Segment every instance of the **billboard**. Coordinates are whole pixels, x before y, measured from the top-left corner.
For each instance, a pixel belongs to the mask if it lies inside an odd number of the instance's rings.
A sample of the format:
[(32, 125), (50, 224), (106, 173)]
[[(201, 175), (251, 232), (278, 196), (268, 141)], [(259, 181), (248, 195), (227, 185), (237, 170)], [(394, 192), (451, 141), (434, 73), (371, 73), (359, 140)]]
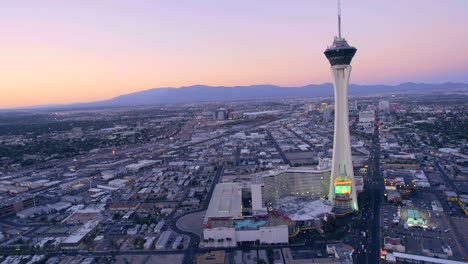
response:
[(351, 192), (351, 186), (349, 185), (336, 185), (338, 186), (334, 186), (335, 195), (336, 194), (350, 194)]

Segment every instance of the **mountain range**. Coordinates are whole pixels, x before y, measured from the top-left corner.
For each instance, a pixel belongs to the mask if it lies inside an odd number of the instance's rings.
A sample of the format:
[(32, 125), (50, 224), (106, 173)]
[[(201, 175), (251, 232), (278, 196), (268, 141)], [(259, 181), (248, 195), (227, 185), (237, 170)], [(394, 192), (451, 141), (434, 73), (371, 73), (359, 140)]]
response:
[[(237, 86), (225, 87), (227, 86), (218, 86), (196, 85), (177, 88), (155, 88), (123, 95), (118, 96), (108, 100), (85, 103), (80, 103), (61, 105), (52, 105), (32, 107), (27, 108), (59, 108), (63, 109), (80, 108), (93, 108), (148, 105), (160, 104), (187, 103), (215, 101), (228, 101), (254, 99), (265, 99), (303, 97), (318, 97), (333, 96), (333, 84), (329, 83), (313, 84), (297, 87), (285, 87), (267, 84), (263, 85)], [(416, 83), (409, 82), (396, 85), (364, 85), (350, 84), (349, 89), (349, 95), (362, 96), (384, 94), (402, 94), (441, 91), (454, 90), (468, 90), (468, 84), (462, 83), (446, 83), (438, 84)]]

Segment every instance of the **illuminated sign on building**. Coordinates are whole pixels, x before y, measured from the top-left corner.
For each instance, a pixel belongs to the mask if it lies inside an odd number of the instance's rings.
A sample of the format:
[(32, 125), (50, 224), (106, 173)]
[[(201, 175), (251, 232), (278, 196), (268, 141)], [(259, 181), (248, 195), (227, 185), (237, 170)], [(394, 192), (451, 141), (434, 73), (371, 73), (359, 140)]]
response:
[(336, 194), (350, 194), (351, 192), (351, 186), (349, 185), (338, 185), (334, 187), (335, 193)]

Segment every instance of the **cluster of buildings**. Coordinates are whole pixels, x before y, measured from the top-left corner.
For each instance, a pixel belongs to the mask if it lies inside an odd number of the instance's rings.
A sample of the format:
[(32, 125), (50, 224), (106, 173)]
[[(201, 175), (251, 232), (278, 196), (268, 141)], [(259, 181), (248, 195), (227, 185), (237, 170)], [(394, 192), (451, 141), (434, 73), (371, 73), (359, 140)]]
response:
[[(382, 207), (381, 221), (382, 227), (381, 237), (383, 241), (381, 255), (382, 259), (389, 263), (411, 262), (418, 263), (461, 263), (466, 253), (466, 248), (463, 243), (467, 230), (463, 227), (467, 222), (464, 199), (464, 193), (468, 192), (468, 186), (465, 182), (463, 171), (464, 164), (460, 160), (461, 150), (455, 148), (450, 141), (435, 140), (433, 133), (439, 120), (445, 120), (449, 112), (457, 108), (456, 104), (442, 106), (438, 103), (419, 105), (424, 99), (393, 98), (394, 103), (387, 104), (386, 100), (380, 101), (377, 107), (378, 113), (381, 156), (380, 161), (384, 188), (385, 202)], [(453, 135), (447, 134), (447, 139), (457, 134), (454, 130)], [(458, 141), (457, 145), (466, 143)], [(445, 147), (440, 147), (441, 142)]]

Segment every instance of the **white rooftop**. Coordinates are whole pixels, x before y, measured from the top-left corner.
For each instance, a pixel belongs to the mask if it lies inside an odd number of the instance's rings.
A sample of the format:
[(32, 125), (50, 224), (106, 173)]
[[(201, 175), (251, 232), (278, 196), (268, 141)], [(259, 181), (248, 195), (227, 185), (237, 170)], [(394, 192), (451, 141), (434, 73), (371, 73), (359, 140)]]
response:
[(421, 262), (428, 263), (450, 264), (460, 264), (465, 263), (467, 262), (456, 261), (452, 260), (442, 259), (424, 256), (408, 254), (404, 253), (396, 252), (392, 252), (394, 253), (391, 253), (394, 257), (399, 258)]
[(239, 183), (220, 183), (216, 185), (211, 199), (206, 213), (206, 218), (241, 218), (242, 216), (241, 208), (242, 192), (242, 185)]
[(64, 244), (74, 244), (78, 243), (99, 224), (99, 220), (92, 220), (90, 221), (85, 223), (84, 225), (74, 232), (64, 240), (61, 242)]
[(314, 200), (307, 197), (286, 196), (278, 200), (273, 206), (274, 210), (279, 212), (290, 217), (294, 221), (304, 221), (309, 220), (316, 219), (322, 216), (327, 213), (330, 213), (332, 210), (331, 204), (325, 200)]

